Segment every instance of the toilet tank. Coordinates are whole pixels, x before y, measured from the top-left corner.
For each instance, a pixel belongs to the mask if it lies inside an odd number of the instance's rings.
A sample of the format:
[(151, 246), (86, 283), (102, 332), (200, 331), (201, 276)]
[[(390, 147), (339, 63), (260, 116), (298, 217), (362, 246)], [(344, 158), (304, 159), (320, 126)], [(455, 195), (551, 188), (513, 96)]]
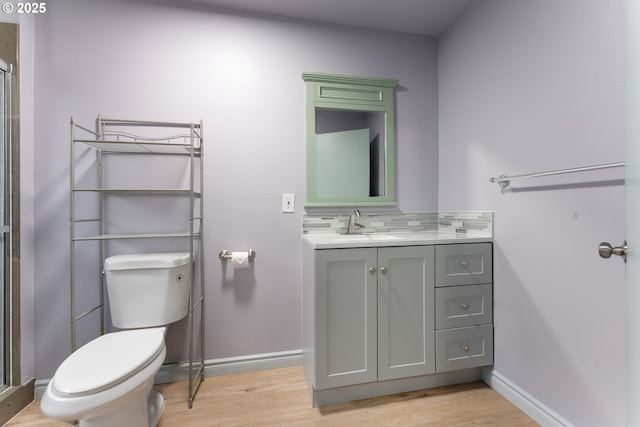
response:
[(178, 253), (155, 253), (116, 255), (107, 258), (104, 263), (108, 297), (113, 326), (124, 329), (151, 327), (166, 325), (181, 319), (187, 315), (192, 273), (191, 257), (187, 251)]

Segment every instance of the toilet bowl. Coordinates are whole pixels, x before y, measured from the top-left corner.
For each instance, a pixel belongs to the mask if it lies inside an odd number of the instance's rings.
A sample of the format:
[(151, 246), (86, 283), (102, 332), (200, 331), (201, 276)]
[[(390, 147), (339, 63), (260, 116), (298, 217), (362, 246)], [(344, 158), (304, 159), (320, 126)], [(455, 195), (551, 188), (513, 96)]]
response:
[(73, 353), (59, 366), (42, 397), (41, 410), (47, 416), (64, 421), (78, 421), (81, 427), (156, 427), (164, 410), (164, 400), (162, 395), (152, 390), (154, 379), (164, 361), (166, 353), (165, 341), (166, 325), (186, 316), (191, 279), (191, 257), (189, 253), (163, 253), (156, 254), (119, 255), (105, 259), (105, 269), (108, 293), (114, 326), (127, 330), (105, 334), (86, 344)]
[(124, 331), (106, 334), (90, 342), (76, 351), (61, 364), (47, 388), (41, 403), (41, 410), (50, 417), (66, 421), (78, 420), (81, 427), (99, 427), (116, 426), (127, 427), (156, 426), (161, 416), (165, 405), (162, 395), (152, 390), (153, 381), (164, 360), (166, 352), (164, 340), (165, 328), (148, 329)]

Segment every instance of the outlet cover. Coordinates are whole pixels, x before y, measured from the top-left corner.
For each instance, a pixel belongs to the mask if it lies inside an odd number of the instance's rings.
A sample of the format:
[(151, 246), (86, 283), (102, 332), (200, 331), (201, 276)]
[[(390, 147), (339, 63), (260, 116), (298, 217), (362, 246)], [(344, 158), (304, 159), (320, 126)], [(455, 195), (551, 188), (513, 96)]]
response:
[(291, 193), (283, 193), (282, 200), (282, 212), (285, 213), (293, 213), (295, 210), (295, 195)]

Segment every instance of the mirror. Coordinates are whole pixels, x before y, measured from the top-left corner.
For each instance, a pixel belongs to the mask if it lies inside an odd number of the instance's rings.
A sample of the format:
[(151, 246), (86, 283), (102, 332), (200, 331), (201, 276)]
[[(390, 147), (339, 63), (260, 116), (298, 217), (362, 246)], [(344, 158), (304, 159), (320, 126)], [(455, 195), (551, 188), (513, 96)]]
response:
[(338, 110), (324, 108), (316, 108), (315, 143), (316, 182), (316, 197), (321, 198), (335, 197), (344, 198), (360, 198), (384, 196), (384, 181), (379, 178), (384, 176), (384, 150), (381, 142), (384, 138), (384, 113), (380, 112)]
[(322, 74), (304, 73), (303, 78), (307, 85), (307, 194), (306, 207), (327, 206), (383, 206), (395, 205), (394, 186), (394, 120), (393, 89), (398, 84), (397, 80)]

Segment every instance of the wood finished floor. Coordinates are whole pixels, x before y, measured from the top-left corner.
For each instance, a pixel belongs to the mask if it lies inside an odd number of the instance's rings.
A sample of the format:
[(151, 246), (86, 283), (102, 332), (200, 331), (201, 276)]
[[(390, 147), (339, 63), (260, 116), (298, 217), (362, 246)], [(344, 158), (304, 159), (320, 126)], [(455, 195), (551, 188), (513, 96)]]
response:
[[(158, 385), (154, 387), (165, 396), (165, 411), (158, 427), (227, 426), (371, 426), (503, 426), (515, 427), (539, 425), (484, 383), (477, 382), (405, 393), (316, 408), (311, 407), (303, 372), (301, 366), (271, 370), (207, 378), (202, 384), (192, 409), (187, 408), (187, 381)], [(68, 427), (69, 424), (48, 419), (40, 412), (39, 400), (31, 404), (4, 426), (27, 426)]]

